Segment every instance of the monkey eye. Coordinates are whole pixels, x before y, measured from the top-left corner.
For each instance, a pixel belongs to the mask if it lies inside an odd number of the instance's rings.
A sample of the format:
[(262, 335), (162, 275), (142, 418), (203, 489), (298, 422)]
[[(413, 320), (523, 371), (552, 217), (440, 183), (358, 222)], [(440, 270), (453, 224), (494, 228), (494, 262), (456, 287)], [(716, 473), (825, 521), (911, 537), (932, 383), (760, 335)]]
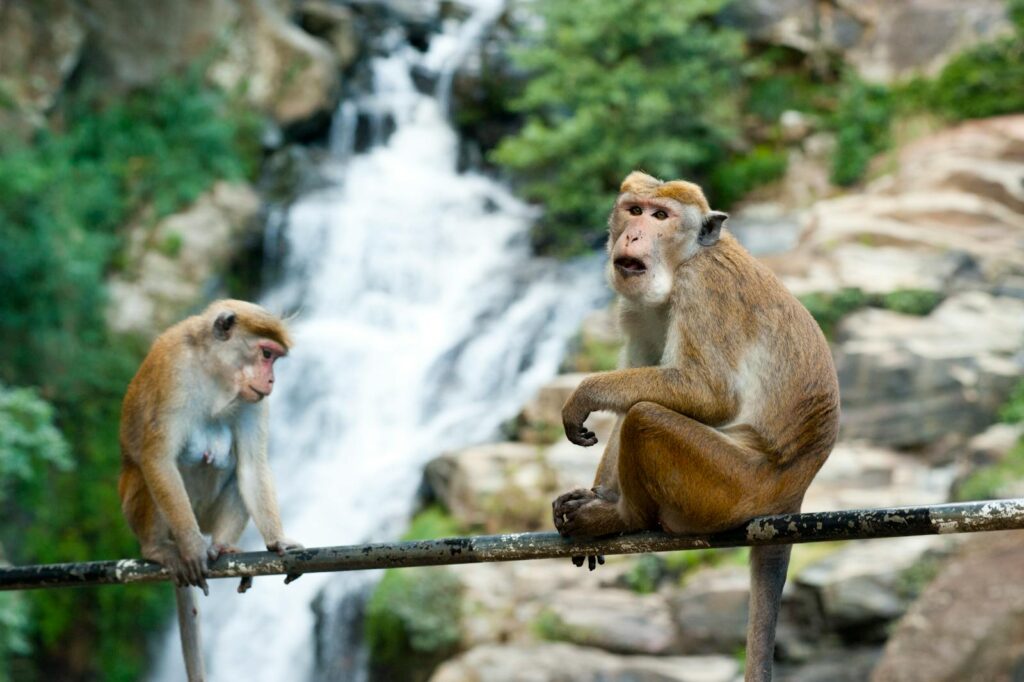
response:
[(638, 206), (633, 206), (629, 208), (629, 213), (632, 215), (637, 216), (642, 214), (642, 209)]
[(668, 214), (663, 210), (658, 210), (653, 214), (655, 218), (659, 220), (663, 220), (667, 218)]
[(261, 350), (263, 358), (266, 359), (271, 359), (273, 355), (273, 354), (270, 349), (266, 348), (262, 348)]

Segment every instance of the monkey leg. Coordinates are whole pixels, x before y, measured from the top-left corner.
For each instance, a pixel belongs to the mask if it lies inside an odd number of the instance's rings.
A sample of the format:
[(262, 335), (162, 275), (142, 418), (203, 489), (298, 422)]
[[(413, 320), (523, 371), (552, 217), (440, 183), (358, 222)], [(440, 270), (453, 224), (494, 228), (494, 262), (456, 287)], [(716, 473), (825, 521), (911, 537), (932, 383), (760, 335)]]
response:
[[(210, 561), (215, 561), (225, 554), (234, 554), (242, 551), (236, 544), (250, 518), (239, 490), (236, 479), (232, 478), (224, 488), (201, 520), (201, 528), (211, 533), (212, 541), (208, 553)], [(252, 587), (253, 580), (251, 576), (241, 578), (237, 589), (238, 593), (244, 593)]]
[(677, 534), (714, 532), (735, 526), (757, 515), (792, 510), (799, 505), (804, 490), (788, 490), (779, 471), (763, 453), (739, 443), (716, 429), (655, 403), (641, 402), (631, 408), (625, 417), (620, 438), (618, 475), (621, 492), (617, 507), (624, 529), (659, 528)]

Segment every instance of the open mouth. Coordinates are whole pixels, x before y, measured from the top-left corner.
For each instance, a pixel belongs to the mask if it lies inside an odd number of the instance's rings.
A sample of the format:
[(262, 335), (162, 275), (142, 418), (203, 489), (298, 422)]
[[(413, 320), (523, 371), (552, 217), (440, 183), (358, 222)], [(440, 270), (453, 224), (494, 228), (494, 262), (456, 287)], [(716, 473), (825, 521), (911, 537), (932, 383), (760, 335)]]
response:
[(628, 257), (622, 257), (615, 259), (614, 264), (617, 271), (624, 276), (634, 276), (644, 274), (647, 269), (645, 264), (640, 259)]

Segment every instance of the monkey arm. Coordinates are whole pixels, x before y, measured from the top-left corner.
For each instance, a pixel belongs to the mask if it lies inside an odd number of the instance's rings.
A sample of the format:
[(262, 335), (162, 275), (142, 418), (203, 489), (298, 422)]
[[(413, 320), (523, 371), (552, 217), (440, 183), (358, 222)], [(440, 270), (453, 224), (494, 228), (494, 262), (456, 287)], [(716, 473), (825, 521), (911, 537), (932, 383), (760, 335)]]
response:
[(653, 402), (709, 425), (725, 423), (736, 414), (739, 405), (733, 392), (725, 382), (711, 380), (694, 372), (688, 372), (681, 368), (653, 366), (615, 370), (586, 377), (563, 407), (563, 423), (568, 439), (576, 444), (588, 446), (596, 443), (596, 436), (584, 427), (584, 423), (591, 412), (603, 410), (624, 414), (634, 405), (640, 402)]
[(169, 526), (174, 540), (183, 556), (205, 552), (205, 544), (181, 475), (178, 469), (176, 460), (181, 438), (176, 436), (172, 427), (170, 435), (146, 438), (139, 461), (139, 466), (156, 507)]
[(235, 436), (235, 442), (237, 450), (237, 465), (236, 472), (239, 490), (245, 507), (268, 547), (284, 538), (277, 498), (267, 454), (267, 441), (269, 414), (265, 405), (253, 410), (240, 421)]

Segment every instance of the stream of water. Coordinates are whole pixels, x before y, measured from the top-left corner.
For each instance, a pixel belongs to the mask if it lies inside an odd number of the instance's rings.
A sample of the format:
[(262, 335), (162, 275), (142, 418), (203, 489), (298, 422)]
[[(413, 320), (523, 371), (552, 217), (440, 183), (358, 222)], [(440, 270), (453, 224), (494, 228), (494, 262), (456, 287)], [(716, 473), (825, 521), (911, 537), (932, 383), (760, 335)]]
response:
[[(532, 258), (526, 236), (535, 212), (482, 173), (456, 171), (457, 136), (446, 120), (452, 72), (502, 10), (502, 0), (474, 0), (469, 19), (447, 23), (424, 53), (409, 46), (399, 32), (382, 38), (392, 46), (372, 63), (373, 90), (344, 102), (335, 118), (331, 153), (318, 170), (326, 185), (300, 196), (289, 208), (282, 227), (288, 253), (282, 282), (262, 300), (272, 310), (301, 309), (292, 326), (296, 346), (279, 368), (277, 389), (272, 399), (271, 451), (286, 533), (310, 547), (392, 539), (401, 532), (411, 514), (424, 463), (441, 452), (494, 438), (500, 427), (557, 369), (567, 344), (586, 314), (607, 300), (598, 256), (571, 264)], [(235, 594), (235, 581), (213, 581), (210, 598), (201, 599), (204, 652), (211, 681), (358, 680), (366, 674), (357, 647), (349, 645), (340, 613), (347, 599), (366, 591), (379, 574), (311, 574), (286, 587), (279, 578), (261, 578), (246, 596)], [(154, 680), (184, 680), (176, 629), (164, 638)], [(363, 153), (353, 152), (354, 128), (360, 118), (377, 122), (376, 143)], [(437, 74), (437, 96), (419, 93), (410, 77), (414, 67)], [(241, 543), (249, 549), (263, 546), (251, 528)]]

